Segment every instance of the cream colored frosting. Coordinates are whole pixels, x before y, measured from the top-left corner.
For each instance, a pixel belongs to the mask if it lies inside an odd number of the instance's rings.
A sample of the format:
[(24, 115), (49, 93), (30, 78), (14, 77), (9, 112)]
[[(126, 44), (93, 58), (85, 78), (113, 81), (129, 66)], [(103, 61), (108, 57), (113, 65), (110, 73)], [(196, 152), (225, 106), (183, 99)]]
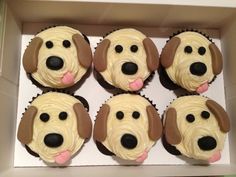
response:
[[(86, 73), (87, 69), (81, 66), (78, 60), (77, 52), (76, 47), (72, 39), (73, 34), (79, 33), (77, 34), (83, 35), (79, 31), (69, 27), (65, 26), (57, 26), (43, 31), (36, 35), (36, 37), (40, 37), (43, 41), (43, 43), (39, 51), (38, 57), (38, 61), (37, 72), (32, 73), (32, 77), (41, 84), (46, 87), (60, 88), (64, 88), (69, 86), (71, 85), (64, 85), (61, 81), (61, 77), (68, 72), (71, 72), (74, 77), (75, 83), (79, 81), (85, 73)], [(59, 70), (52, 70), (48, 69), (46, 65), (46, 61), (49, 56), (57, 56), (63, 59), (64, 63), (63, 68)], [(64, 40), (69, 40), (71, 44), (72, 45), (68, 48), (64, 48), (62, 44)], [(48, 40), (53, 42), (53, 48), (49, 49), (47, 48), (45, 44)]]
[[(50, 92), (45, 94), (41, 95), (34, 100), (31, 105), (37, 107), (38, 111), (34, 119), (33, 132), (33, 138), (31, 142), (28, 146), (35, 152), (39, 154), (40, 158), (47, 162), (53, 163), (55, 162), (54, 157), (60, 153), (64, 151), (70, 151), (71, 155), (75, 154), (81, 147), (84, 143), (84, 139), (80, 138), (77, 132), (77, 121), (75, 113), (72, 106), (80, 101), (69, 95), (62, 93)], [(63, 136), (64, 141), (62, 145), (56, 148), (52, 148), (48, 147), (44, 144), (44, 137), (50, 133), (57, 133)], [(45, 113), (49, 114), (50, 118), (48, 122), (42, 122), (39, 117), (41, 113)], [(59, 120), (59, 113), (64, 111), (67, 112), (68, 116), (66, 120)]]
[[(211, 53), (209, 49), (209, 46), (211, 43), (206, 37), (196, 32), (184, 32), (177, 35), (175, 36), (179, 38), (180, 38), (181, 42), (176, 51), (173, 63), (170, 67), (166, 68), (166, 71), (171, 80), (175, 83), (179, 85), (189, 91), (196, 91), (197, 88), (201, 85), (205, 83), (208, 83), (213, 79), (214, 75), (212, 69), (212, 62)], [(190, 65), (195, 62), (200, 62), (204, 63), (207, 67), (207, 71), (204, 75), (199, 77), (199, 76), (192, 75), (190, 71)], [(191, 54), (188, 54), (184, 52), (184, 48), (188, 45), (192, 47), (193, 50)], [(207, 52), (203, 55), (198, 54), (198, 48), (201, 47), (205, 47), (206, 51)]]
[[(182, 140), (178, 145), (174, 145), (182, 154), (186, 156), (191, 158), (203, 160), (207, 160), (212, 157), (215, 152), (223, 150), (226, 134), (221, 131), (216, 118), (212, 112), (208, 109), (205, 103), (208, 99), (204, 97), (200, 96), (184, 96), (174, 100), (168, 108), (172, 107), (176, 109), (177, 115), (177, 126), (180, 132)], [(215, 149), (208, 151), (204, 151), (199, 148), (198, 143), (198, 139), (205, 136), (210, 136), (216, 139), (217, 145)], [(210, 113), (210, 117), (207, 120), (201, 117), (201, 111), (207, 111)], [(186, 116), (191, 113), (195, 118), (194, 122), (190, 123), (186, 120)]]
[[(150, 72), (147, 66), (147, 64), (146, 60), (147, 56), (143, 45), (143, 41), (146, 37), (144, 34), (134, 29), (128, 28), (127, 29), (123, 29), (113, 32), (104, 38), (110, 40), (110, 47), (108, 48), (107, 57), (107, 67), (105, 71), (101, 72), (101, 74), (108, 83), (114, 86), (126, 91), (130, 91), (129, 84), (139, 78), (143, 80), (143, 81), (147, 79), (150, 74)], [(132, 62), (137, 64), (138, 66), (138, 71), (136, 74), (132, 75), (126, 75), (122, 73), (121, 68), (122, 64), (126, 63), (124, 62)], [(116, 45), (120, 45), (123, 47), (123, 51), (120, 53), (116, 53), (115, 48)], [(130, 47), (133, 45), (137, 45), (139, 50), (135, 53), (134, 53), (130, 51)]]
[[(112, 152), (117, 156), (123, 159), (128, 160), (134, 160), (141, 156), (144, 151), (149, 151), (155, 142), (149, 139), (148, 132), (148, 119), (146, 109), (146, 107), (151, 104), (144, 98), (142, 96), (129, 94), (123, 94), (121, 95), (115, 96), (106, 102), (110, 108), (110, 112), (108, 116), (107, 127), (107, 136), (106, 140), (102, 143)], [(124, 148), (121, 144), (121, 139), (122, 135), (129, 133), (135, 136), (138, 142), (137, 146), (133, 149), (128, 149)], [(116, 118), (116, 113), (121, 110), (124, 114), (124, 119), (120, 120)], [(140, 113), (140, 117), (138, 119), (134, 119), (131, 114), (135, 111), (137, 111)]]

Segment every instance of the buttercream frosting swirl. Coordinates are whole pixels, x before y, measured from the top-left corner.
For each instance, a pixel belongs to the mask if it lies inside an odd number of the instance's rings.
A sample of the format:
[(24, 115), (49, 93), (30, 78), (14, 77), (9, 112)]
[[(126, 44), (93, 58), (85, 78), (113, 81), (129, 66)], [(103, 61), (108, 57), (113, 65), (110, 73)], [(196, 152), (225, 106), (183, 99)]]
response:
[[(123, 29), (113, 32), (105, 37), (105, 39), (109, 39), (110, 41), (111, 42), (107, 52), (107, 67), (105, 71), (101, 72), (101, 74), (106, 81), (110, 84), (114, 86), (123, 90), (129, 91), (132, 90), (129, 86), (129, 83), (133, 82), (138, 79), (142, 79), (142, 81), (145, 81), (151, 73), (148, 68), (146, 60), (147, 56), (143, 45), (143, 41), (146, 37), (144, 34), (136, 30), (131, 28), (126, 28), (128, 29)], [(122, 65), (126, 62), (131, 62), (137, 64), (138, 68), (138, 72), (132, 75), (128, 75), (124, 74), (121, 69)], [(117, 53), (115, 50), (115, 45), (120, 45), (123, 47), (123, 51), (121, 53)], [(139, 49), (135, 52), (132, 52), (130, 49), (132, 45), (136, 45)]]
[[(206, 105), (207, 98), (200, 96), (185, 96), (177, 99), (172, 102), (168, 108), (175, 108), (177, 115), (177, 126), (179, 131), (182, 138), (181, 142), (174, 146), (184, 155), (191, 158), (203, 160), (208, 160), (217, 152), (222, 150), (224, 146), (224, 142), (225, 140), (226, 134), (221, 131), (215, 115), (210, 111)], [(199, 139), (203, 137), (208, 137), (213, 137), (216, 141), (216, 146), (214, 149), (205, 151), (200, 148), (198, 144)], [(206, 111), (210, 113), (210, 117), (207, 119), (202, 118), (201, 115), (202, 111)], [(190, 114), (194, 115), (195, 120), (191, 123), (186, 120), (186, 116)]]
[[(69, 151), (73, 155), (80, 149), (84, 142), (84, 139), (80, 138), (78, 134), (77, 127), (77, 119), (72, 106), (80, 101), (69, 95), (63, 93), (49, 92), (38, 97), (32, 102), (31, 106), (35, 106), (38, 110), (36, 115), (34, 119), (33, 130), (33, 138), (31, 142), (28, 146), (35, 152), (39, 154), (40, 158), (47, 162), (54, 163), (55, 161), (55, 156), (65, 151)], [(62, 135), (63, 139), (63, 144), (60, 146), (55, 148), (51, 148), (45, 145), (44, 140), (45, 136), (51, 133), (56, 133)], [(49, 119), (46, 123), (40, 120), (40, 115), (43, 113), (47, 113), (49, 115)], [(66, 112), (68, 116), (66, 120), (60, 120), (59, 117), (60, 112)]]
[[(107, 136), (106, 140), (102, 143), (112, 152), (117, 156), (123, 159), (128, 160), (136, 160), (140, 156), (146, 151), (148, 152), (154, 144), (155, 142), (151, 140), (148, 135), (148, 119), (146, 109), (146, 107), (151, 104), (144, 98), (142, 96), (129, 94), (122, 94), (112, 98), (106, 102), (110, 107), (110, 112), (108, 117), (107, 126)], [(128, 149), (122, 146), (121, 139), (124, 134), (130, 134), (136, 137), (137, 141), (137, 146), (132, 149)], [(124, 114), (124, 119), (120, 120), (116, 118), (116, 113), (121, 110)], [(137, 119), (133, 119), (132, 115), (134, 111), (140, 112), (140, 117)]]
[[(60, 88), (64, 88), (72, 85), (80, 80), (85, 73), (86, 73), (87, 69), (81, 66), (78, 60), (77, 52), (76, 47), (72, 39), (72, 35), (77, 34), (83, 35), (79, 31), (69, 27), (65, 26), (58, 26), (56, 27), (50, 28), (41, 32), (36, 35), (36, 37), (40, 37), (43, 41), (43, 43), (39, 51), (38, 56), (38, 61), (37, 72), (32, 73), (32, 77), (38, 82), (44, 86), (47, 87)], [(63, 60), (64, 64), (62, 68), (58, 70), (53, 70), (49, 69), (46, 65), (47, 57), (54, 56), (59, 57)], [(69, 84), (66, 84), (61, 81), (64, 75), (66, 75), (68, 72), (74, 77), (74, 81)], [(67, 39), (70, 43), (70, 47), (67, 48), (63, 47), (63, 41)], [(46, 42), (50, 40), (53, 44), (53, 48), (46, 48)]]
[[(166, 71), (170, 79), (175, 83), (179, 85), (189, 91), (196, 91), (198, 87), (205, 83), (209, 83), (214, 77), (214, 75), (212, 69), (212, 58), (209, 46), (211, 43), (206, 37), (196, 32), (184, 32), (174, 36), (180, 38), (181, 42), (176, 51), (172, 65), (170, 67), (166, 68)], [(199, 77), (190, 73), (190, 65), (197, 62), (200, 62), (205, 64), (207, 68), (207, 70), (205, 74)], [(198, 52), (199, 47), (204, 47), (206, 50), (204, 55), (200, 55)], [(187, 53), (186, 54), (184, 50), (186, 46), (191, 46), (192, 50), (191, 54)]]

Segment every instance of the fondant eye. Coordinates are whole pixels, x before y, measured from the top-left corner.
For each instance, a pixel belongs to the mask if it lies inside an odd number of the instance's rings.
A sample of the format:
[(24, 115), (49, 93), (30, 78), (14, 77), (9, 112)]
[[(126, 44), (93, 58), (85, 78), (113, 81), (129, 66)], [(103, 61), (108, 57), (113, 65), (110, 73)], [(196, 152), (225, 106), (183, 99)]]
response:
[(40, 116), (40, 120), (44, 122), (47, 122), (49, 120), (50, 116), (46, 113), (42, 113)]
[(198, 52), (200, 55), (204, 55), (206, 51), (205, 47), (199, 47)]
[(136, 45), (132, 45), (130, 48), (130, 50), (134, 53), (138, 51), (138, 46)]
[(47, 41), (46, 43), (46, 47), (49, 49), (53, 47), (53, 45), (52, 41)]
[(119, 120), (123, 119), (124, 115), (125, 114), (121, 111), (118, 111), (116, 114), (117, 119), (119, 119)]
[(195, 119), (194, 115), (190, 114), (189, 113), (186, 117), (186, 120), (190, 123), (191, 123), (195, 121)]
[(184, 52), (189, 54), (192, 53), (192, 47), (191, 46), (187, 46), (184, 48)]
[(135, 110), (132, 114), (132, 116), (134, 119), (138, 119), (140, 117), (140, 113), (136, 111)]
[(208, 119), (210, 117), (210, 113), (207, 111), (202, 111), (201, 113), (201, 117), (205, 119)]
[(115, 50), (117, 53), (121, 53), (123, 51), (123, 47), (121, 45), (117, 45), (115, 46)]
[(69, 48), (71, 45), (70, 41), (69, 40), (65, 40), (63, 41), (63, 45), (65, 48)]
[(60, 120), (66, 120), (68, 116), (69, 115), (65, 112), (60, 112), (59, 117)]

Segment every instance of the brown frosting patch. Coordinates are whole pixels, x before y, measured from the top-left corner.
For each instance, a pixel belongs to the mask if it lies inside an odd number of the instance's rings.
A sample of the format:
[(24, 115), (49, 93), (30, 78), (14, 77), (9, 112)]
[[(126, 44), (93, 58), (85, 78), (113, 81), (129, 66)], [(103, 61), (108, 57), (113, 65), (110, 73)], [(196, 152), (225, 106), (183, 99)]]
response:
[(93, 59), (95, 69), (99, 72), (102, 72), (106, 70), (107, 66), (107, 52), (110, 45), (110, 40), (108, 39), (104, 39), (97, 47), (95, 52), (94, 55), (94, 61)]
[(77, 50), (77, 54), (79, 62), (84, 68), (89, 68), (91, 66), (92, 60), (92, 53), (91, 49), (89, 45), (81, 35), (77, 33), (72, 36), (72, 38)]
[(225, 133), (227, 133), (230, 129), (230, 121), (228, 115), (225, 111), (219, 104), (212, 100), (207, 100), (206, 103), (206, 105), (209, 109), (215, 116), (217, 120), (220, 127), (220, 130)]
[(160, 59), (162, 66), (166, 68), (170, 67), (172, 65), (175, 55), (177, 49), (181, 42), (180, 38), (176, 37), (173, 37), (164, 47), (161, 54)]
[(29, 45), (26, 49), (23, 56), (23, 66), (26, 72), (28, 73), (32, 73), (37, 71), (38, 59), (38, 54), (41, 47), (43, 43), (43, 41), (40, 37), (37, 37), (33, 38)]
[(146, 52), (147, 58), (147, 65), (149, 70), (152, 71), (156, 71), (154, 70), (158, 69), (159, 63), (159, 54), (157, 49), (155, 45), (151, 39), (150, 38), (146, 38), (143, 40), (143, 44)]
[(161, 137), (162, 133), (162, 125), (161, 120), (155, 108), (151, 105), (150, 105), (146, 107), (146, 109), (148, 117), (149, 127), (148, 134), (150, 139), (154, 141), (158, 140)]
[(90, 117), (88, 113), (85, 109), (81, 103), (75, 103), (73, 106), (73, 108), (77, 118), (77, 127), (79, 136), (84, 139), (89, 138), (90, 138), (92, 130), (92, 123)]
[(93, 137), (94, 135), (94, 140), (101, 142), (102, 142), (106, 139), (107, 133), (107, 121), (110, 110), (110, 109), (109, 105), (105, 104), (103, 104), (98, 113), (96, 117), (94, 128), (94, 130)]
[(213, 72), (215, 75), (220, 74), (223, 68), (223, 61), (222, 57), (223, 58), (221, 53), (220, 51), (216, 45), (212, 43), (212, 44), (209, 45), (209, 47), (212, 57), (212, 66)]
[(169, 108), (166, 113), (165, 123), (164, 127), (164, 131), (165, 137), (167, 142), (172, 145), (176, 145), (180, 143), (182, 138), (181, 137), (180, 133), (177, 126), (177, 113), (175, 109), (176, 108)]
[(38, 111), (36, 107), (32, 106), (30, 106), (24, 114), (21, 120), (18, 128), (17, 137), (20, 142), (24, 144), (27, 144), (31, 142), (32, 141), (33, 133), (33, 129), (34, 119)]

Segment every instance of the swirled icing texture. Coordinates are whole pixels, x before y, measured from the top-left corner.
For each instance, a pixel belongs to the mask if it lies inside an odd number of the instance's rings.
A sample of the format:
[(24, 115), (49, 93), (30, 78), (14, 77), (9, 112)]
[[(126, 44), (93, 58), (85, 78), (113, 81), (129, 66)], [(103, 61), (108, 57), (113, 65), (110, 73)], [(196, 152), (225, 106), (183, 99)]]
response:
[[(86, 72), (88, 70), (81, 66), (78, 60), (77, 52), (76, 47), (72, 39), (73, 34), (79, 33), (77, 34), (83, 35), (79, 31), (69, 27), (65, 26), (57, 26), (43, 31), (36, 35), (36, 37), (40, 37), (43, 41), (43, 43), (39, 51), (38, 57), (38, 61), (37, 72), (32, 73), (32, 77), (38, 82), (42, 85), (46, 87), (60, 88), (64, 88), (72, 85), (80, 80)], [(52, 70), (46, 67), (46, 62), (47, 58), (51, 56), (56, 56), (61, 57), (64, 63), (63, 67), (59, 70)], [(65, 85), (61, 80), (66, 73), (70, 72), (74, 78), (74, 83), (70, 83), (70, 85)], [(63, 47), (63, 40), (69, 40), (72, 45), (68, 48)], [(51, 41), (53, 43), (53, 47), (49, 49), (45, 46), (47, 41)]]
[[(41, 95), (34, 100), (31, 105), (37, 107), (38, 111), (34, 119), (33, 132), (33, 138), (31, 142), (28, 146), (35, 152), (39, 154), (40, 158), (47, 162), (51, 163), (55, 163), (55, 157), (59, 154), (63, 152), (68, 151), (73, 155), (80, 149), (84, 142), (84, 139), (80, 138), (77, 132), (77, 121), (76, 116), (73, 109), (73, 105), (80, 101), (69, 95), (62, 93), (50, 92), (45, 94)], [(63, 136), (63, 143), (61, 146), (54, 148), (47, 147), (44, 143), (44, 137), (51, 133), (55, 133), (59, 134)], [(40, 120), (40, 116), (43, 113), (47, 113), (50, 117), (48, 122), (44, 122)], [(59, 113), (65, 111), (68, 115), (67, 120), (59, 120)]]
[[(146, 109), (146, 107), (151, 104), (144, 98), (138, 95), (126, 94), (122, 94), (112, 98), (106, 102), (110, 107), (110, 112), (108, 116), (107, 127), (107, 136), (106, 140), (102, 142), (107, 148), (117, 156), (123, 159), (128, 160), (135, 160), (142, 155), (145, 150), (149, 151), (155, 142), (149, 139), (148, 132), (148, 119)], [(130, 134), (134, 135), (137, 139), (138, 145), (133, 149), (127, 149), (122, 146), (121, 141), (121, 137), (125, 134)], [(124, 114), (124, 119), (120, 120), (116, 118), (116, 113), (121, 110)], [(131, 114), (135, 111), (140, 112), (140, 116), (138, 119), (134, 119)]]
[[(206, 104), (207, 98), (200, 96), (184, 96), (174, 100), (168, 108), (172, 107), (176, 109), (177, 115), (177, 126), (182, 138), (181, 143), (175, 145), (178, 150), (184, 155), (191, 158), (203, 160), (207, 160), (213, 156), (217, 151), (221, 151), (223, 149), (225, 140), (226, 134), (221, 131), (216, 118), (212, 112), (207, 108)], [(217, 146), (212, 150), (204, 151), (200, 149), (198, 145), (198, 140), (202, 137), (206, 136), (210, 136), (214, 138), (217, 142)], [(201, 117), (201, 111), (207, 111), (210, 113), (210, 117), (207, 120)], [(194, 122), (190, 123), (185, 119), (188, 114), (192, 114), (195, 118)]]
[[(200, 86), (205, 83), (209, 83), (214, 77), (214, 75), (212, 69), (212, 58), (211, 53), (209, 49), (209, 46), (211, 43), (206, 37), (196, 32), (184, 32), (174, 36), (180, 38), (181, 42), (176, 51), (172, 65), (170, 67), (166, 68), (166, 71), (170, 79), (175, 83), (179, 85), (189, 91), (196, 91), (196, 89)], [(201, 77), (191, 74), (190, 69), (190, 65), (196, 62), (201, 62), (205, 64), (207, 68), (207, 71), (204, 75), (200, 76)], [(206, 51), (204, 55), (199, 55), (198, 51), (199, 47), (203, 47), (207, 50)], [(184, 52), (184, 50), (186, 46), (191, 46), (192, 48), (192, 53), (190, 54)]]
[[(129, 86), (130, 83), (140, 78), (143, 81), (147, 79), (150, 74), (150, 72), (147, 66), (147, 64), (146, 60), (147, 56), (143, 45), (143, 41), (146, 37), (144, 34), (134, 29), (128, 28), (127, 29), (123, 29), (113, 32), (105, 37), (105, 39), (109, 39), (110, 41), (111, 42), (107, 52), (107, 67), (105, 71), (101, 72), (101, 74), (106, 81), (110, 84), (116, 87), (126, 91), (131, 90)], [(122, 65), (126, 62), (132, 62), (138, 65), (138, 70), (136, 74), (132, 75), (127, 75), (123, 73), (122, 73), (121, 69)], [(123, 51), (121, 53), (117, 53), (115, 50), (115, 45), (120, 45), (123, 47)], [(131, 52), (130, 48), (133, 44), (138, 46), (138, 51), (134, 53), (135, 52)]]

